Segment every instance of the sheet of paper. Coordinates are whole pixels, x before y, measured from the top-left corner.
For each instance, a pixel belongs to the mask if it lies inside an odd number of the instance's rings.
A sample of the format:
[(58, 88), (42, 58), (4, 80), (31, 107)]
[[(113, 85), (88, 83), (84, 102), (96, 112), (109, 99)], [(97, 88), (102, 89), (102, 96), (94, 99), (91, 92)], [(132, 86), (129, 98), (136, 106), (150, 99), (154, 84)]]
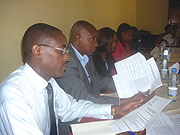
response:
[(179, 135), (180, 133), (180, 114), (172, 116), (169, 116), (163, 112), (162, 112), (156, 117), (155, 118), (155, 119), (148, 124), (146, 128), (146, 134), (149, 135)]
[(147, 61), (146, 60), (144, 56), (140, 53), (136, 53), (136, 54), (121, 61), (115, 63), (116, 71), (117, 69), (117, 74), (113, 76), (113, 78), (116, 88), (118, 95), (121, 98), (126, 98), (131, 97), (140, 91), (141, 92), (145, 92), (149, 89), (150, 89), (152, 93), (156, 88), (161, 86), (162, 85), (159, 71), (155, 61), (153, 57)]
[(110, 124), (116, 120), (106, 120), (106, 121), (90, 122), (86, 123), (72, 124), (70, 125), (73, 133), (73, 135), (114, 135), (114, 134), (110, 127), (109, 128), (109, 124)]
[(170, 118), (172, 122), (173, 122), (175, 127), (178, 129), (178, 130), (180, 134), (180, 114), (175, 114), (177, 115), (170, 115)]
[(168, 99), (162, 98), (158, 96), (155, 95), (153, 98), (143, 105), (120, 119), (116, 121), (111, 124), (110, 125), (111, 128), (115, 134), (116, 134), (128, 131), (139, 131), (145, 129), (146, 125), (151, 121), (153, 120), (153, 118), (157, 116), (171, 101)]
[(172, 38), (172, 35), (170, 33), (166, 35), (162, 38), (165, 40), (170, 44), (174, 43), (174, 38)]
[(172, 70), (172, 68), (176, 68), (177, 70), (177, 74), (179, 72), (179, 68), (180, 66), (178, 62), (174, 64), (168, 68), (169, 70), (169, 74), (171, 74)]

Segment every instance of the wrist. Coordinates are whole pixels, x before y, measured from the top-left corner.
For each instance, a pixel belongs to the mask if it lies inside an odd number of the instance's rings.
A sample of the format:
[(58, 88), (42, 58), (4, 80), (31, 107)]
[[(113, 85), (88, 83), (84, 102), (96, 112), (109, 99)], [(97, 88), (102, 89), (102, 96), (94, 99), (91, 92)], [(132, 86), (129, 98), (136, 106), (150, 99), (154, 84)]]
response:
[(115, 106), (112, 105), (111, 108), (111, 113), (115, 118), (116, 115), (115, 110), (116, 112)]

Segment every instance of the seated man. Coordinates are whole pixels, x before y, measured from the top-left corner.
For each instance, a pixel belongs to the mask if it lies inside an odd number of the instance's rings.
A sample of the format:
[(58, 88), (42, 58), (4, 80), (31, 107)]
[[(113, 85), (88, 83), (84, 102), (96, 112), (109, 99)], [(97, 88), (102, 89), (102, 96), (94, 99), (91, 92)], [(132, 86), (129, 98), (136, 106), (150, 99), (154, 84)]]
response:
[(62, 121), (71, 121), (78, 118), (83, 117), (91, 117), (107, 119), (111, 119), (116, 115), (125, 115), (136, 108), (142, 104), (143, 100), (139, 100), (125, 104), (120, 106), (116, 105), (106, 104), (102, 105), (96, 104), (90, 101), (81, 100), (77, 101), (71, 96), (63, 91), (52, 77), (61, 77), (66, 69), (69, 60), (69, 56), (66, 49), (67, 45), (67, 42), (65, 37), (60, 30), (52, 26), (42, 23), (38, 23), (40, 24), (35, 24), (28, 28), (24, 35), (22, 43), (24, 59), (25, 64), (16, 70), (7, 77), (0, 85), (0, 134), (7, 135), (13, 135), (11, 134), (20, 135), (58, 135), (59, 131), (57, 127), (58, 123), (58, 118)]
[(95, 69), (94, 63), (91, 55), (95, 52), (96, 48), (98, 45), (96, 40), (97, 36), (97, 29), (91, 24), (85, 21), (77, 21), (72, 27), (70, 35), (70, 41), (68, 45), (70, 60), (68, 64), (67, 69), (64, 74), (62, 78), (56, 78), (57, 83), (69, 94), (75, 98), (75, 99), (80, 100), (80, 99), (89, 100), (95, 103), (106, 104), (110, 104), (119, 105), (119, 103), (122, 105), (127, 102), (134, 101), (141, 99), (145, 101), (149, 100), (154, 94), (154, 93), (151, 95), (146, 97), (141, 93), (137, 94), (131, 98), (126, 99), (122, 99), (114, 98), (110, 97), (100, 96), (101, 90), (114, 89), (115, 89), (115, 87), (112, 78), (102, 77)]
[[(67, 69), (63, 76), (63, 77), (55, 79), (60, 86), (69, 94), (71, 95), (78, 100), (83, 99), (92, 101), (96, 103), (102, 103), (100, 104), (110, 103), (115, 105), (119, 105), (119, 99), (110, 97), (100, 96), (101, 90), (114, 89), (115, 89), (114, 83), (112, 79), (113, 78), (103, 77), (96, 71), (94, 64), (94, 62), (91, 55), (95, 52), (96, 48), (98, 45), (96, 39), (98, 34), (97, 30), (93, 25), (88, 22), (84, 21), (77, 21), (72, 27), (70, 35), (70, 41), (68, 45), (70, 60), (68, 64)], [(120, 102), (122, 104), (128, 101), (134, 101), (138, 99), (136, 98), (143, 98), (147, 100), (151, 99), (150, 98), (145, 96), (141, 93), (140, 93), (129, 99), (121, 99)]]
[(159, 44), (163, 41), (164, 41), (163, 37), (168, 34), (170, 33), (171, 34), (173, 30), (173, 26), (171, 24), (167, 24), (164, 28), (165, 32), (160, 34), (154, 43), (155, 45)]

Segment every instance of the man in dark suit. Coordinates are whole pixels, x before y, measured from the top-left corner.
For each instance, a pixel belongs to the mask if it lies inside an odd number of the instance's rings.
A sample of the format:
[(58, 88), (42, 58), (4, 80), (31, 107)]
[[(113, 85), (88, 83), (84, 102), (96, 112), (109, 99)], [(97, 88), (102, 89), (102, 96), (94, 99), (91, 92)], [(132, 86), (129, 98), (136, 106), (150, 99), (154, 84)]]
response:
[[(69, 94), (73, 96), (74, 98), (78, 100), (82, 99), (89, 100), (95, 103), (105, 104), (108, 103), (116, 105), (123, 104), (131, 101), (135, 101), (141, 99), (145, 101), (149, 100), (153, 95), (147, 96), (147, 97), (140, 93), (130, 98), (126, 99), (122, 99), (110, 97), (100, 96), (101, 90), (114, 89), (115, 89), (115, 87), (112, 78), (102, 77), (95, 69), (94, 63), (91, 55), (95, 52), (96, 48), (98, 45), (96, 40), (97, 36), (97, 30), (93, 25), (88, 22), (84, 21), (77, 21), (72, 27), (70, 35), (70, 40), (68, 45), (70, 60), (68, 64), (67, 69), (64, 74), (65, 75), (61, 78), (56, 78), (57, 83)], [(63, 124), (62, 126), (59, 126), (62, 128)]]

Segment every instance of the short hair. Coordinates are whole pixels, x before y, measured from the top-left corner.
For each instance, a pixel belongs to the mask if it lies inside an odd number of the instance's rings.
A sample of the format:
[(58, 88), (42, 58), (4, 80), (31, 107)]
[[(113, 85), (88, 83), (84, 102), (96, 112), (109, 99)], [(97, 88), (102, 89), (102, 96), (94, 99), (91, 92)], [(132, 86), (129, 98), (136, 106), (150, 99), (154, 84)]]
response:
[(98, 30), (97, 42), (98, 44), (97, 50), (101, 53), (108, 51), (106, 50), (106, 46), (110, 43), (112, 43), (114, 33), (115, 34), (117, 33), (112, 29), (108, 27), (104, 27)]
[(173, 25), (169, 24), (167, 24), (164, 28), (165, 31), (169, 31), (168, 30), (171, 26), (173, 29)]
[(69, 39), (71, 43), (75, 38), (77, 34), (78, 34), (80, 30), (85, 29), (88, 27), (86, 26), (91, 26), (95, 28), (96, 29), (92, 24), (88, 22), (83, 20), (80, 20), (75, 23), (74, 24), (71, 29), (70, 34), (70, 39)]
[(119, 41), (122, 42), (122, 38), (121, 33), (124, 32), (125, 32), (132, 29), (132, 28), (129, 24), (125, 23), (121, 23), (123, 24), (120, 24), (117, 30), (117, 36)]
[(55, 31), (58, 31), (62, 33), (62, 31), (50, 25), (43, 23), (39, 23), (35, 24), (29, 27), (26, 31), (23, 37), (22, 42), (23, 56), (23, 60), (24, 62), (28, 61), (31, 57), (32, 47), (33, 45), (38, 44), (44, 42), (48, 43), (48, 38), (51, 38), (56, 39), (56, 36)]

